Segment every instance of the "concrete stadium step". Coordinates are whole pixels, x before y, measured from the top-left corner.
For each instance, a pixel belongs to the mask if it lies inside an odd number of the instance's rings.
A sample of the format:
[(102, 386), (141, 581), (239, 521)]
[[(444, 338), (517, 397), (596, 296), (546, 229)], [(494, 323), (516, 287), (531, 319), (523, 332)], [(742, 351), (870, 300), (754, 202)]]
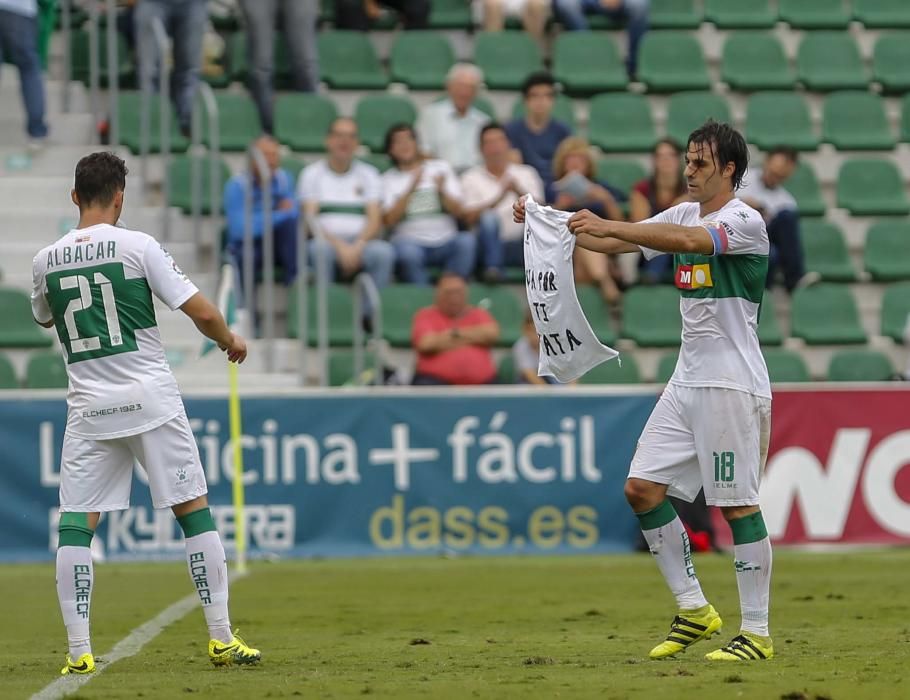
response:
[[(17, 177), (69, 177), (71, 181), (78, 161), (84, 156), (106, 147), (87, 145), (51, 145), (35, 153), (30, 153), (27, 149), (13, 146), (0, 146), (0, 177), (7, 175)], [(114, 151), (122, 158), (129, 157), (128, 149), (118, 149)], [(133, 175), (129, 175), (129, 179), (132, 186)]]

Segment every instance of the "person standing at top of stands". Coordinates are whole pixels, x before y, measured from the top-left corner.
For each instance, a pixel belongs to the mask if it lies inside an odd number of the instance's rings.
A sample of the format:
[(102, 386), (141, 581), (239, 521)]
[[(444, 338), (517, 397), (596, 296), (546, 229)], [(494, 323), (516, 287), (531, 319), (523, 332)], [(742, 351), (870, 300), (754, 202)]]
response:
[(245, 18), (247, 41), (247, 58), (250, 69), (249, 87), (256, 104), (263, 132), (273, 133), (273, 83), (276, 25), (281, 27), (290, 61), (294, 89), (303, 92), (315, 92), (319, 84), (319, 65), (317, 49), (316, 29), (319, 13), (319, 0), (239, 0)]
[(626, 23), (628, 33), (629, 47), (627, 59), (627, 69), (630, 77), (634, 79), (636, 73), (638, 49), (643, 36), (647, 33), (649, 26), (649, 0), (553, 0), (554, 13), (558, 21), (569, 31), (588, 30), (589, 24), (586, 15), (594, 14), (603, 15), (614, 21), (622, 21)]
[(37, 21), (37, 0), (0, 0), (0, 66), (5, 61), (13, 63), (19, 71), (22, 99), (27, 115), (26, 127), (30, 147), (39, 148), (47, 137), (48, 129), (45, 119), (45, 99), (43, 78), (37, 47), (38, 30)]
[(552, 201), (554, 196), (553, 185), (552, 159), (560, 143), (573, 133), (569, 126), (552, 118), (556, 95), (556, 84), (551, 75), (545, 72), (537, 72), (527, 78), (522, 88), (525, 112), (524, 116), (514, 119), (506, 125), (506, 132), (512, 145), (520, 155), (522, 162), (535, 168), (543, 181), (547, 201)]
[(506, 18), (515, 18), (520, 19), (524, 31), (535, 39), (542, 47), (545, 39), (546, 24), (550, 14), (551, 0), (475, 0), (475, 6), (478, 10), (483, 31), (492, 32), (503, 31)]
[(448, 72), (446, 80), (447, 98), (427, 105), (422, 109), (417, 126), (421, 149), (425, 155), (445, 160), (459, 173), (480, 163), (480, 155), (478, 146), (480, 129), (491, 121), (490, 116), (473, 106), (483, 79), (482, 71), (476, 65), (465, 63), (456, 63)]
[(395, 166), (382, 175), (383, 201), (383, 222), (392, 232), (391, 241), (395, 249), (400, 278), (406, 282), (425, 285), (430, 283), (428, 266), (443, 266), (445, 270), (467, 278), (474, 269), (476, 257), (476, 237), (471, 233), (459, 231), (457, 219), (462, 215), (462, 188), (451, 166), (441, 159), (424, 159), (419, 150), (414, 128), (406, 124), (397, 124), (390, 127), (385, 140), (385, 150)]
[(427, 29), (430, 11), (430, 0), (335, 0), (334, 24), (336, 29), (348, 29), (360, 31), (368, 31), (370, 27), (370, 22), (378, 19), (382, 11), (382, 6), (390, 8), (398, 12), (403, 22), (404, 29), (408, 30), (417, 29)]

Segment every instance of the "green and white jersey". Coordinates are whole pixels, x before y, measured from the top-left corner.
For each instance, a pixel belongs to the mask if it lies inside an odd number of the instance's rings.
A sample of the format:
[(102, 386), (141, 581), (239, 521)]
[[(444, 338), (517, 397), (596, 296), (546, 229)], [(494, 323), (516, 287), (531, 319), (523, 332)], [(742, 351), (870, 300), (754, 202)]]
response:
[(352, 162), (346, 173), (336, 173), (324, 158), (306, 167), (300, 174), (297, 187), (297, 196), (300, 203), (316, 202), (319, 206), (319, 222), (327, 234), (350, 242), (355, 240), (364, 229), (367, 219), (366, 211), (369, 204), (379, 204), (381, 200), (381, 183), (379, 171), (371, 165), (357, 160)]
[[(679, 359), (670, 382), (688, 387), (717, 387), (738, 390), (771, 399), (770, 381), (757, 336), (757, 326), (768, 267), (769, 242), (763, 218), (759, 213), (735, 197), (717, 212), (701, 217), (699, 203), (681, 203), (641, 223), (670, 223), (689, 227), (703, 226), (714, 240), (714, 255), (674, 254), (675, 282), (681, 293), (682, 341)], [(662, 253), (642, 247), (643, 254), (650, 259)]]
[(174, 311), (199, 291), (157, 241), (143, 233), (103, 224), (71, 231), (36, 255), (33, 264), (32, 312), (38, 322), (53, 321), (66, 359), (69, 382), (67, 432), (86, 439), (109, 439), (142, 433), (161, 425), (184, 410), (176, 382), (167, 363), (156, 320), (152, 293)]

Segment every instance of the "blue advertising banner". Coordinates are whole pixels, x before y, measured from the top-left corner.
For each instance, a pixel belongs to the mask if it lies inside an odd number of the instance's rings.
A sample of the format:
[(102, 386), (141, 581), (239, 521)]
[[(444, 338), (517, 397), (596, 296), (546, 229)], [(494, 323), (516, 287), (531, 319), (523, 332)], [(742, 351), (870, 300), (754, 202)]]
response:
[[(599, 552), (631, 549), (639, 531), (621, 492), (636, 440), (657, 398), (653, 393), (565, 392), (489, 389), (474, 391), (401, 391), (327, 392), (244, 398), (242, 445), (249, 539), (252, 555), (307, 556), (355, 556), (380, 554), (443, 553)], [(57, 493), (66, 408), (62, 395), (44, 398), (20, 395), (0, 399), (0, 527), (5, 534), (0, 551), (3, 560), (49, 558), (56, 547)], [(142, 470), (135, 468), (131, 509), (105, 515), (95, 537), (106, 556), (112, 559), (181, 556), (183, 539), (170, 512), (153, 510)], [(216, 521), (229, 549), (233, 545), (234, 525), (231, 492), (233, 445), (229, 439), (226, 398), (189, 396), (184, 403), (198, 442)]]

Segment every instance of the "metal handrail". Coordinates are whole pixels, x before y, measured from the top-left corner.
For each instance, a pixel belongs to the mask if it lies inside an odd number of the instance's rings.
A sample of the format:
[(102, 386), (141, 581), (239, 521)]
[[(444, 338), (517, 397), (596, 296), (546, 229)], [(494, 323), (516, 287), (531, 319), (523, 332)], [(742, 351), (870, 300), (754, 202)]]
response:
[[(328, 349), (329, 345), (328, 336), (328, 276), (321, 272), (326, 268), (325, 260), (321, 257), (324, 253), (324, 246), (318, 246), (317, 251), (318, 258), (314, 265), (314, 275), (316, 284), (317, 340), (316, 344), (321, 362), (319, 382), (319, 386), (326, 386), (328, 382)], [(325, 240), (326, 236), (319, 223), (318, 218), (310, 214), (304, 214), (307, 226), (313, 239)], [(307, 302), (308, 289), (302, 296), (303, 300)], [(300, 274), (306, 274), (306, 268), (301, 268)], [(307, 241), (305, 239), (302, 244), (306, 245)]]
[(297, 259), (298, 275), (295, 292), (297, 301), (298, 357), (299, 384), (306, 387), (309, 366), (308, 359), (309, 323), (309, 312), (308, 305), (309, 293), (307, 277), (308, 265), (308, 237), (310, 229), (310, 217), (301, 212), (296, 229), (297, 243)]
[(108, 77), (109, 116), (108, 134), (109, 142), (112, 149), (116, 149), (120, 144), (120, 126), (118, 97), (119, 93), (119, 58), (118, 53), (119, 47), (116, 23), (117, 19), (115, 0), (106, 0), (106, 7), (107, 23), (106, 30)]
[(255, 319), (256, 305), (255, 280), (253, 266), (253, 236), (252, 229), (253, 207), (253, 176), (257, 175), (263, 192), (262, 200), (263, 212), (263, 238), (262, 245), (264, 304), (264, 337), (265, 341), (264, 366), (266, 372), (274, 372), (274, 340), (275, 336), (274, 299), (274, 235), (272, 209), (273, 205), (271, 194), (272, 174), (264, 155), (254, 143), (247, 152), (254, 169), (244, 186), (244, 228), (243, 251), (244, 295), (246, 307), (251, 319)]
[[(201, 213), (202, 181), (200, 104), (204, 108), (208, 122), (208, 153), (210, 173), (210, 215), (213, 227), (212, 243), (217, 248), (220, 235), (218, 223), (221, 211), (221, 193), (219, 188), (220, 172), (220, 131), (218, 106), (212, 89), (207, 83), (200, 81), (198, 88), (198, 97), (193, 104), (191, 128), (191, 192), (193, 227), (193, 242), (198, 256), (202, 243), (202, 217)], [(221, 266), (220, 256), (214, 254), (216, 274)]]
[[(170, 69), (166, 59), (169, 42), (162, 20), (155, 16), (151, 21), (151, 29), (157, 44), (159, 61), (158, 69), (159, 73), (160, 153), (163, 171), (162, 186), (164, 194), (162, 208), (161, 237), (164, 242), (169, 241), (170, 228), (169, 201), (170, 189), (169, 184), (170, 178), (169, 167), (171, 154), (170, 133), (170, 122), (171, 110), (169, 97), (170, 89)], [(148, 155), (148, 139), (149, 121), (147, 113), (149, 106), (150, 82), (143, 80), (143, 95), (142, 106), (145, 130), (144, 135), (143, 174), (146, 174), (145, 160)]]
[(99, 88), (100, 75), (99, 48), (98, 33), (99, 15), (97, 3), (91, 2), (89, 6), (89, 76), (90, 106), (92, 118), (92, 142), (96, 140), (98, 135), (100, 87)]
[(364, 368), (365, 335), (362, 324), (364, 307), (363, 300), (365, 296), (371, 310), (372, 324), (372, 337), (374, 349), (374, 368), (375, 376), (380, 384), (382, 383), (382, 365), (379, 345), (383, 331), (383, 324), (381, 304), (378, 288), (372, 277), (367, 272), (362, 272), (354, 278), (353, 289), (354, 296), (353, 305), (353, 339), (354, 361), (354, 376), (359, 379), (362, 375)]
[(63, 40), (63, 75), (61, 99), (62, 101), (62, 111), (69, 114), (70, 108), (70, 99), (71, 95), (70, 86), (72, 75), (71, 52), (72, 43), (71, 30), (71, 0), (61, 0), (61, 16)]

